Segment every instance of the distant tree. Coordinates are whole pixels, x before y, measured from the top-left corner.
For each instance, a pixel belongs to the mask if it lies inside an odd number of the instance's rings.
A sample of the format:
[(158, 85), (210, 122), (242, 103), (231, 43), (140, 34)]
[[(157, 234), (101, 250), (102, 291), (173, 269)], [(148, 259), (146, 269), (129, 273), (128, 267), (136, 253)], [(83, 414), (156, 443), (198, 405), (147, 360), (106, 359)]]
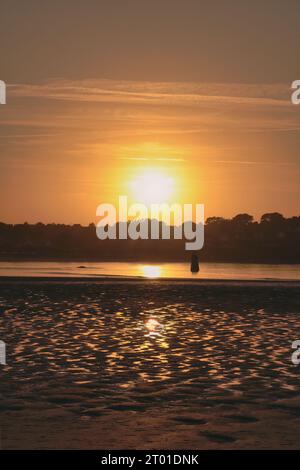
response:
[[(41, 259), (81, 259), (119, 261), (180, 261), (189, 259), (190, 253), (185, 251), (184, 240), (177, 240), (173, 238), (173, 226), (170, 230), (171, 240), (165, 240), (99, 240), (96, 236), (95, 225), (83, 226), (79, 224), (70, 225), (49, 223), (44, 225), (40, 222), (36, 224), (6, 224), (0, 222), (0, 259), (20, 259), (24, 258)], [(209, 217), (206, 221), (204, 247), (200, 254), (201, 259), (205, 261), (242, 262), (300, 263), (300, 216), (285, 218), (282, 214), (276, 212), (263, 214), (259, 222), (254, 222), (252, 216), (246, 213), (239, 214), (231, 219), (219, 217)], [(163, 222), (159, 222), (160, 233), (162, 233)]]
[(253, 221), (253, 216), (246, 213), (242, 213), (237, 215), (231, 219), (232, 223), (239, 226), (247, 226), (254, 222)]
[(267, 213), (262, 215), (261, 219), (261, 223), (275, 224), (282, 223), (285, 219), (282, 214), (278, 213), (279, 212), (275, 212), (273, 213)]
[(219, 224), (227, 221), (226, 220), (226, 219), (221, 217), (217, 217), (213, 216), (214, 217), (210, 217), (206, 219), (206, 223), (207, 225), (214, 224)]

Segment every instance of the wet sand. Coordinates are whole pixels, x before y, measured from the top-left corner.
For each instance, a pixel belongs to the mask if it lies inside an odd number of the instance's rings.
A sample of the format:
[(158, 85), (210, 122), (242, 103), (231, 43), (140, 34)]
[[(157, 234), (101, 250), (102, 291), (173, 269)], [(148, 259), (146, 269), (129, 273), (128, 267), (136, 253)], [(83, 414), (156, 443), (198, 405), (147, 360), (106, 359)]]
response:
[(0, 338), (7, 343), (7, 366), (0, 365), (1, 383), (0, 419), (3, 449), (165, 449), (236, 449), (269, 448), (300, 449), (300, 398), (299, 381), (300, 367), (291, 363), (291, 342), (300, 338), (300, 283), (217, 281), (190, 282), (122, 279), (85, 280), (5, 279), (0, 280)]

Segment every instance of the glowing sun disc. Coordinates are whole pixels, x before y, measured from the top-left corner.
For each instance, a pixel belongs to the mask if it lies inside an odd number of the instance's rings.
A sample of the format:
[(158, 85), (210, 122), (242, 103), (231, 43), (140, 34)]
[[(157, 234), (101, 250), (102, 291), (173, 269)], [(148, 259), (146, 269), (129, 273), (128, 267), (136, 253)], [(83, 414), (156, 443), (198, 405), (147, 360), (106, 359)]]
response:
[(153, 203), (167, 203), (174, 191), (174, 179), (158, 171), (148, 170), (141, 174), (136, 177), (131, 183), (131, 187), (134, 198), (136, 202), (140, 202), (148, 205)]

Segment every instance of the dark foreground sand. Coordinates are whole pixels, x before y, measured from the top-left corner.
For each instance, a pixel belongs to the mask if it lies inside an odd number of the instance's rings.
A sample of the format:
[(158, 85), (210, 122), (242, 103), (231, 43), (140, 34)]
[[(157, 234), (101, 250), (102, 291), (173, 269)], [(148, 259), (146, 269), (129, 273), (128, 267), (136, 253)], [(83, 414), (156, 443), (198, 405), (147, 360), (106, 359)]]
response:
[(50, 281), (2, 279), (0, 283), (0, 338), (7, 343), (7, 366), (0, 365), (1, 387), (0, 417), (3, 449), (80, 449), (84, 448), (107, 449), (183, 449), (300, 448), (300, 398), (299, 381), (300, 367), (291, 363), (291, 342), (300, 338), (300, 292), (298, 283), (196, 282), (105, 280), (91, 281), (54, 280)]

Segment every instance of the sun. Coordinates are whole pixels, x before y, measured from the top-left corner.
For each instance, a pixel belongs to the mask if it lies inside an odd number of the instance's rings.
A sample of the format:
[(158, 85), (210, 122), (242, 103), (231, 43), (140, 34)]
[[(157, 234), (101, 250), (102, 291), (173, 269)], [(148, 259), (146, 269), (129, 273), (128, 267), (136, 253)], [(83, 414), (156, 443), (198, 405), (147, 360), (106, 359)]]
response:
[(142, 173), (138, 174), (130, 183), (131, 190), (135, 201), (148, 205), (158, 203), (168, 203), (170, 199), (174, 192), (174, 188), (175, 184), (174, 178), (163, 173), (162, 171), (153, 169), (145, 169)]

